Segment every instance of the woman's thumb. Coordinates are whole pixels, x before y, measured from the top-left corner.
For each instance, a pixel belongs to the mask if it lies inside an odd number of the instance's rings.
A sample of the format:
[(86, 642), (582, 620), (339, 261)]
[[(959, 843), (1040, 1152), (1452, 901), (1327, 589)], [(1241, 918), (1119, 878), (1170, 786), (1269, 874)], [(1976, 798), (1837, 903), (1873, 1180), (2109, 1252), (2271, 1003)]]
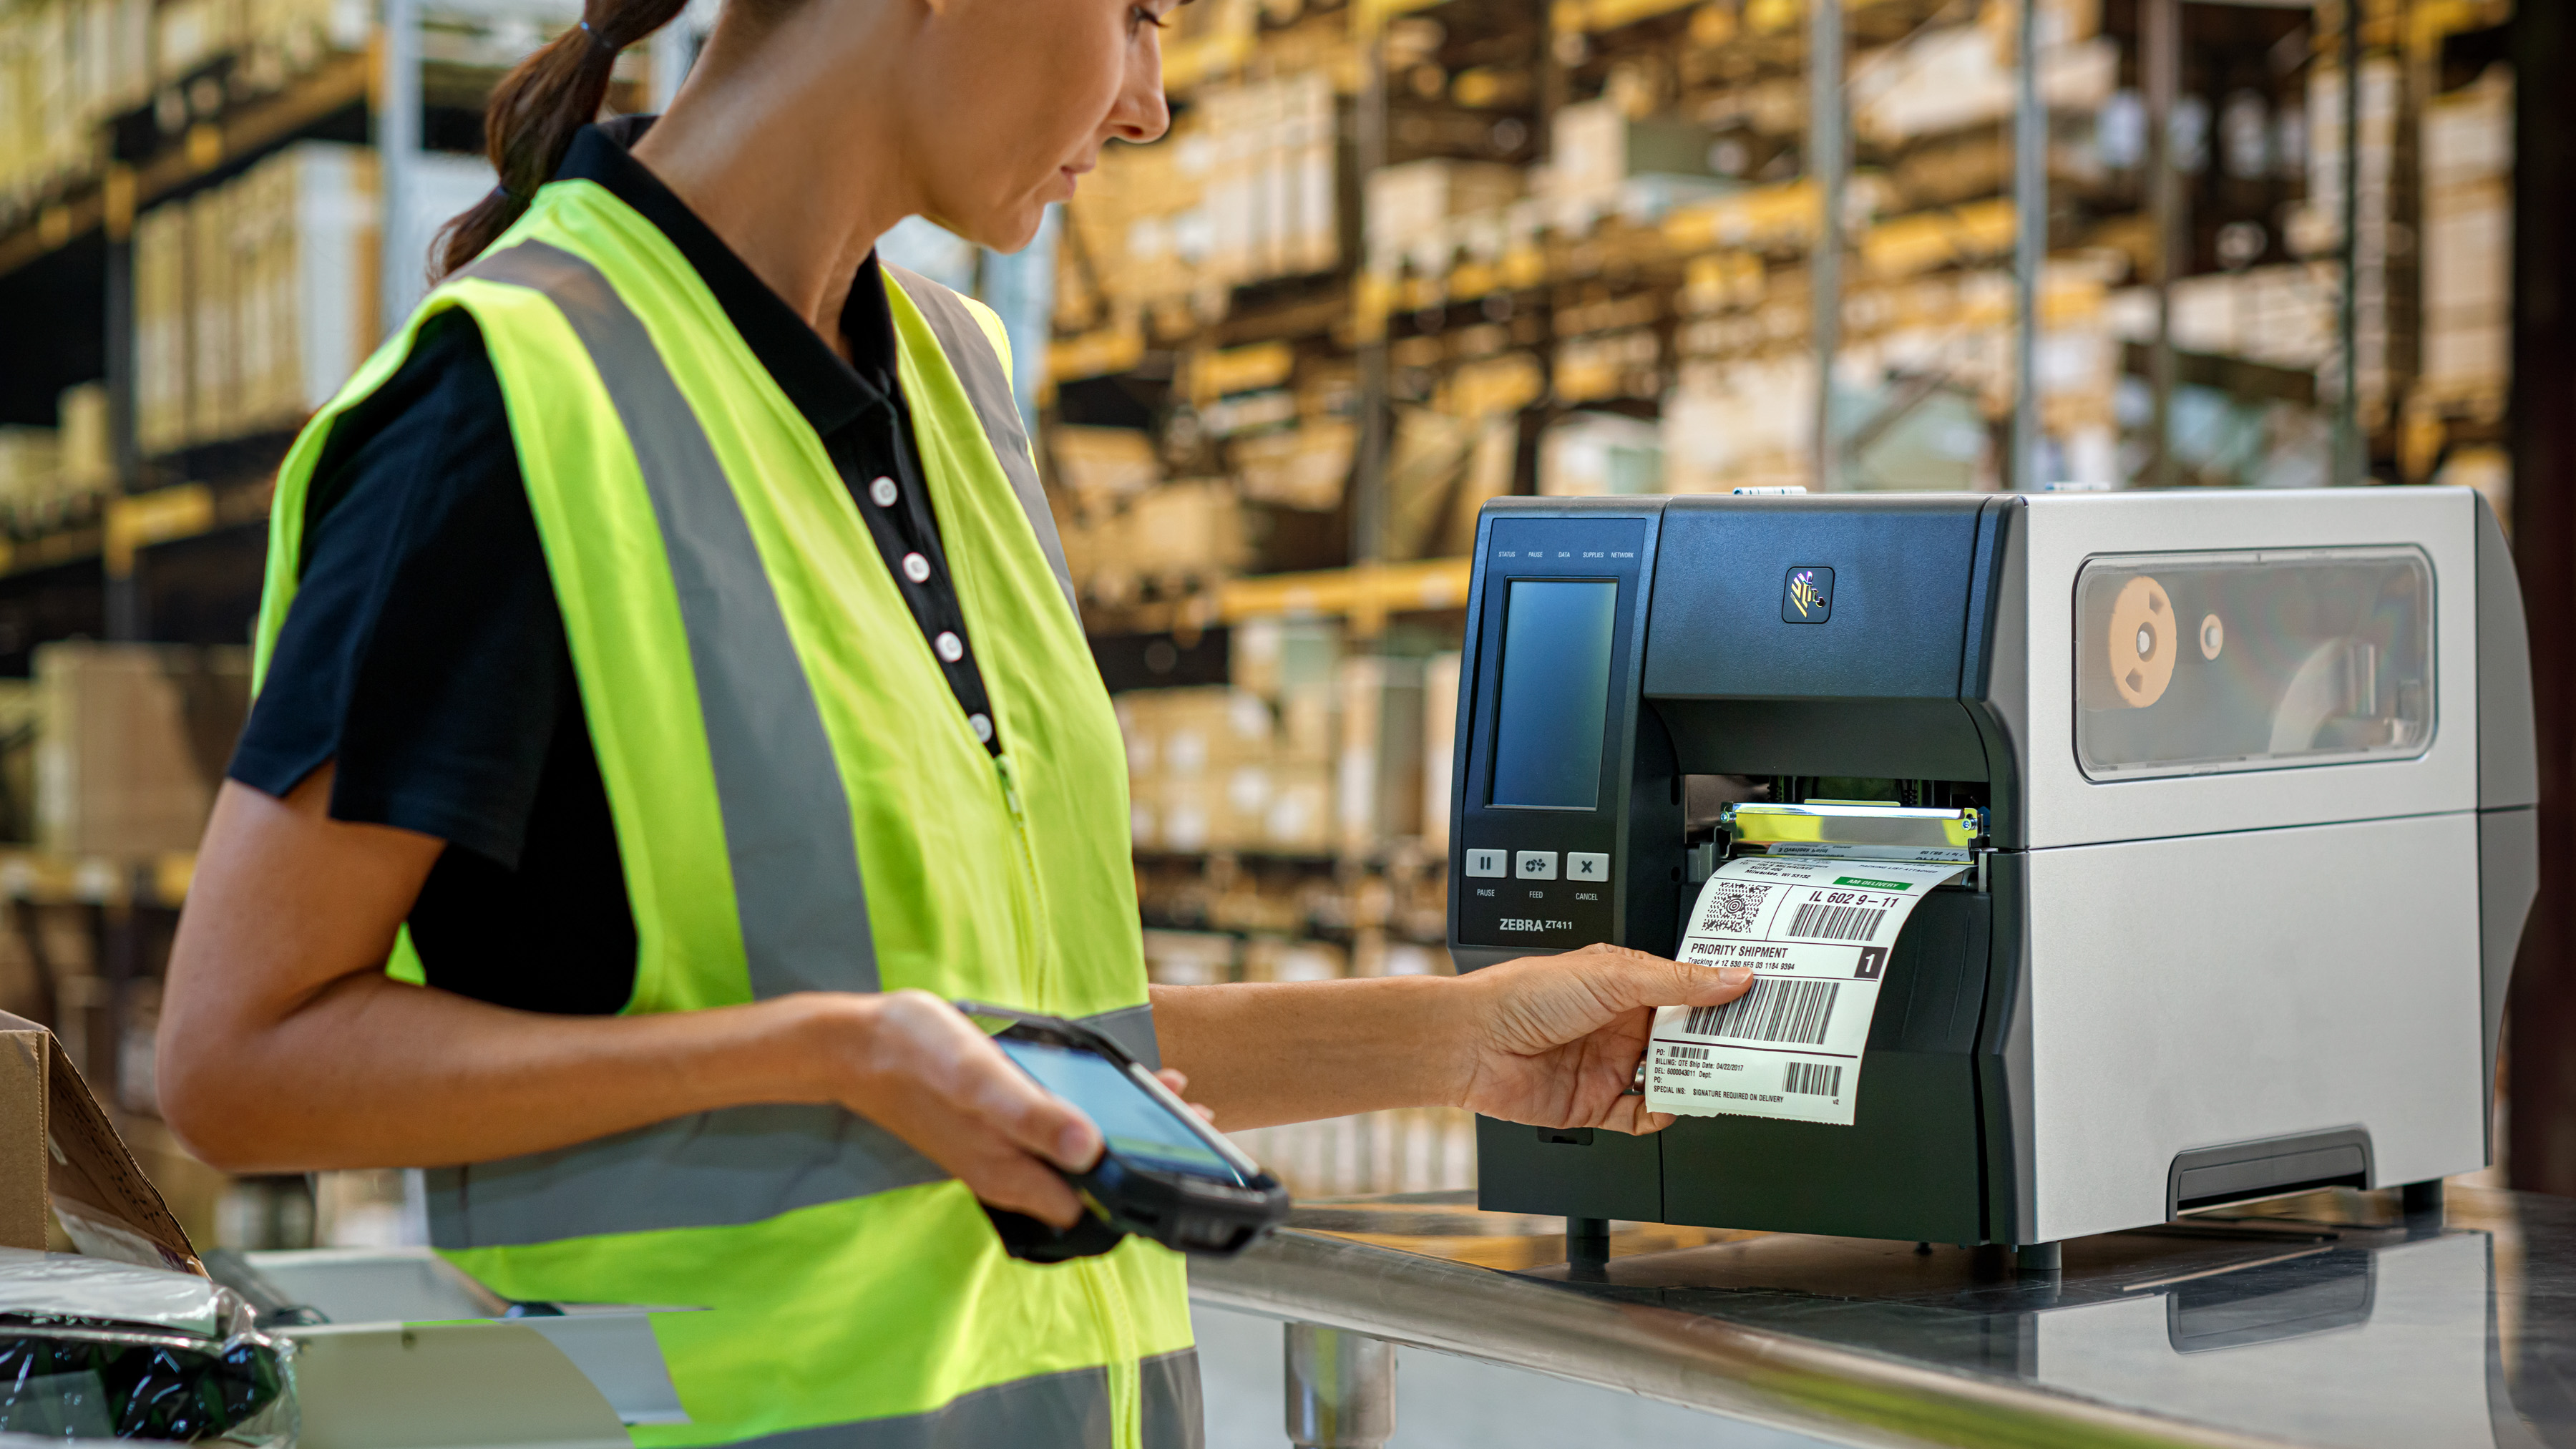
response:
[(1677, 968), (1687, 979), (1684, 984), (1687, 994), (1673, 1004), (1699, 1006), (1717, 1005), (1737, 999), (1750, 989), (1755, 975), (1751, 968), (1740, 966), (1712, 968), (1677, 963)]
[(1724, 1004), (1746, 993), (1755, 975), (1749, 968), (1738, 966), (1714, 968), (1655, 958), (1634, 961), (1631, 969), (1620, 974), (1619, 994), (1626, 998), (1626, 1007), (1705, 1006)]

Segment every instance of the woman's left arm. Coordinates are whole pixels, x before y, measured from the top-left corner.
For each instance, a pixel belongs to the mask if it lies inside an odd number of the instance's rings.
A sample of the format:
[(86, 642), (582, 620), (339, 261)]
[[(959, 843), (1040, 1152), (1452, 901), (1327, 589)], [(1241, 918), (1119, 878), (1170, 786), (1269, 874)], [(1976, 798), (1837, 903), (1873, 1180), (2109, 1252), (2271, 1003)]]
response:
[(1187, 1074), (1190, 1099), (1211, 1109), (1220, 1128), (1233, 1130), (1393, 1107), (1455, 1105), (1502, 1119), (1552, 1127), (1598, 1127), (1632, 1133), (1661, 1130), (1672, 1116), (1644, 1111), (1644, 1097), (1625, 1095), (1648, 1040), (1655, 1006), (1723, 1004), (1750, 988), (1750, 971), (1691, 966), (1614, 946), (1596, 945), (1557, 956), (1523, 958), (1454, 978), (1412, 977), (1320, 982), (1152, 988), (1155, 1027), (1163, 1063)]

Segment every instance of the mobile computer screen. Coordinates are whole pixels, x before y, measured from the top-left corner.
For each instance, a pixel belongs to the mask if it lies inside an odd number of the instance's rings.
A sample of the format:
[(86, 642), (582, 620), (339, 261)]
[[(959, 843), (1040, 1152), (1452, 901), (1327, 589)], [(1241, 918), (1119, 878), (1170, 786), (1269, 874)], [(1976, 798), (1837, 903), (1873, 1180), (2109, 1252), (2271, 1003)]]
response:
[(1169, 1094), (1144, 1085), (1117, 1063), (1090, 1052), (1000, 1036), (995, 1043), (1045, 1088), (1081, 1109), (1101, 1131), (1109, 1151), (1142, 1166), (1189, 1173), (1236, 1184), (1248, 1180), (1248, 1171), (1210, 1141), (1211, 1131), (1181, 1115), (1188, 1108), (1165, 1101)]

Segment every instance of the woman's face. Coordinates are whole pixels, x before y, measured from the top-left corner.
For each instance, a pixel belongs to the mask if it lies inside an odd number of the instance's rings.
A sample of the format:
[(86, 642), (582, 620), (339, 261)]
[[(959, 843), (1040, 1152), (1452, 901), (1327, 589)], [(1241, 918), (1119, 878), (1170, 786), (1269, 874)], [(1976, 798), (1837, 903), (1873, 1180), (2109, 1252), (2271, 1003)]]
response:
[(1161, 83), (1160, 24), (1179, 0), (931, 0), (931, 13), (919, 34), (918, 64), (906, 67), (906, 151), (914, 160), (931, 219), (961, 237), (1001, 251), (1017, 250), (1033, 239), (1047, 204), (1068, 200), (1110, 139), (1145, 142), (1161, 136), (1170, 123)]

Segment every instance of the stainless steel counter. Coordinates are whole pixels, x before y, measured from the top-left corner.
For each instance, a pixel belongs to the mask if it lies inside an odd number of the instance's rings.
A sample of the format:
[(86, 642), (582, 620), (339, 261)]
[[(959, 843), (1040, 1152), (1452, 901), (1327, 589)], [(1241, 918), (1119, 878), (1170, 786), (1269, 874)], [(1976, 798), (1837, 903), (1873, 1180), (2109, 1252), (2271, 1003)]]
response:
[[(1193, 1262), (1192, 1295), (1207, 1304), (1502, 1363), (1848, 1443), (1972, 1445), (2305, 1445), (2349, 1449), (2576, 1444), (2576, 1200), (2453, 1187), (2445, 1210), (2406, 1215), (2395, 1192), (2325, 1191), (2066, 1244), (2062, 1274), (2022, 1273), (1998, 1250), (1619, 1224), (1605, 1262), (1568, 1265), (1561, 1219), (1475, 1212), (1470, 1193), (1353, 1200), (1302, 1206), (1289, 1229), (1231, 1262)], [(1366, 1443), (1376, 1406), (1351, 1400), (1351, 1435), (1336, 1439), (1316, 1394), (1366, 1397), (1366, 1384), (1307, 1385), (1303, 1444)], [(1309, 1361), (1362, 1363), (1348, 1348), (1297, 1329)]]

